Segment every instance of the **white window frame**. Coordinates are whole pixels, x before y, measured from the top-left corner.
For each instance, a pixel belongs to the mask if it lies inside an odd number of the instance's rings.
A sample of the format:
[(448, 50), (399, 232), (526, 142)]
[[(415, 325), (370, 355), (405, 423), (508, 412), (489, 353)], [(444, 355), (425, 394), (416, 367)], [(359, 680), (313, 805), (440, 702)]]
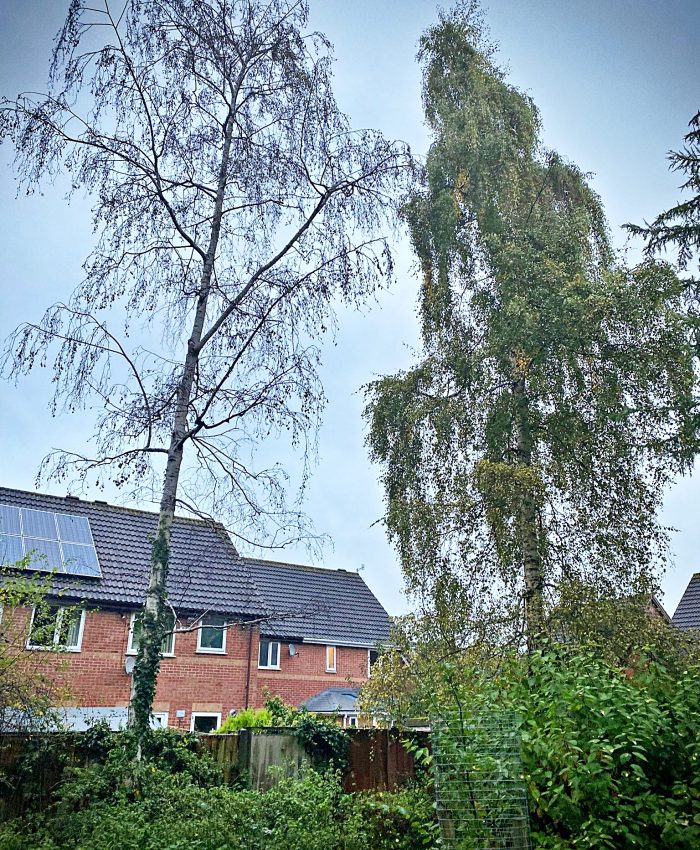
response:
[[(217, 721), (214, 728), (217, 729), (221, 726), (221, 712), (213, 712), (199, 711), (197, 712), (192, 712), (190, 722), (190, 731), (193, 732), (195, 731), (195, 719), (199, 717), (216, 717)], [(208, 733), (200, 733), (203, 734), (210, 734)]]
[[(168, 727), (168, 723), (169, 713), (167, 712), (156, 711), (151, 713), (150, 721), (150, 725), (152, 729), (159, 729)], [(155, 722), (156, 718), (161, 718), (161, 723)]]
[(371, 672), (372, 668), (371, 657), (372, 652), (376, 653), (377, 657), (377, 662), (379, 658), (379, 654), (378, 650), (374, 649), (368, 648), (367, 653), (367, 678), (370, 679), (371, 677)]
[[(226, 655), (227, 632), (228, 630), (225, 626), (227, 619), (220, 615), (210, 615), (209, 617), (205, 616), (201, 618), (197, 632), (197, 644), (196, 651), (197, 653)], [(222, 648), (217, 648), (204, 647), (201, 645), (202, 627), (213, 627), (218, 629), (222, 635)], [(221, 620), (221, 623), (208, 624), (206, 619), (212, 619)]]
[[(137, 649), (133, 644), (135, 622), (139, 612), (133, 612), (130, 617), (127, 648), (126, 654), (130, 656), (135, 656), (139, 653)], [(162, 654), (162, 657), (170, 658), (175, 656), (175, 630), (170, 637), (172, 638), (171, 651)]]
[(36, 606), (32, 608), (32, 612), (27, 640), (25, 645), (27, 650), (50, 651), (57, 651), (72, 652), (76, 653), (81, 652), (86, 612), (84, 608), (80, 612), (80, 617), (77, 642), (76, 646), (68, 646), (58, 643), (63, 615), (71, 606), (57, 605), (58, 609), (52, 644), (48, 646), (46, 645), (37, 645), (31, 643), (31, 635), (33, 628), (36, 611)]
[[(326, 664), (326, 673), (337, 673), (337, 646), (332, 644), (328, 644), (325, 646)], [(331, 666), (329, 663), (329, 651), (332, 650), (333, 658), (333, 663)]]
[[(262, 637), (258, 649), (258, 669), (271, 670), (281, 670), (281, 645), (280, 641), (270, 640)], [(266, 664), (260, 664), (260, 644), (264, 642), (268, 643), (267, 662)], [(277, 664), (275, 665), (270, 664), (270, 659), (272, 654), (271, 649), (275, 643), (277, 646)]]

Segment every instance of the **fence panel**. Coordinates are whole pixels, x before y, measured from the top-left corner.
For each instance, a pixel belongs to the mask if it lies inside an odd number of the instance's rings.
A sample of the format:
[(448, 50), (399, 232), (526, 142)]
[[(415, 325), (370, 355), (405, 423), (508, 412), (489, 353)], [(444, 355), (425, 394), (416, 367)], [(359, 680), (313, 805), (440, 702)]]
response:
[[(49, 803), (67, 765), (85, 766), (99, 758), (80, 745), (82, 732), (65, 735), (58, 733), (39, 736), (17, 733), (0, 733), (0, 770), (12, 781), (6, 784), (0, 776), (0, 820), (18, 816), (30, 808), (44, 809)], [(220, 767), (226, 784), (231, 785), (243, 778), (251, 788), (264, 792), (275, 783), (275, 772), (268, 769), (272, 766), (281, 768), (283, 775), (297, 775), (309, 758), (289, 729), (265, 729), (220, 735), (212, 734), (198, 736), (201, 751), (207, 752)], [(369, 790), (392, 790), (412, 779), (416, 773), (414, 758), (401, 743), (403, 735), (396, 730), (375, 729), (348, 730), (349, 744), (349, 766), (344, 779), (345, 790), (349, 792)], [(24, 777), (20, 771), (23, 755), (45, 736), (48, 745), (41, 748), (46, 755), (32, 764), (31, 775)], [(412, 737), (425, 744), (428, 733), (411, 733)]]

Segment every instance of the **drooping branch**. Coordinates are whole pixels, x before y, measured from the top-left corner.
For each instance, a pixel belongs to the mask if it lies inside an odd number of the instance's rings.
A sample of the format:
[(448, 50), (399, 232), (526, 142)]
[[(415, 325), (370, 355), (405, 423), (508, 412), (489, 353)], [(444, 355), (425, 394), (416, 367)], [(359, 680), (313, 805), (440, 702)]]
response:
[[(401, 193), (397, 186), (411, 170), (410, 151), (369, 131), (354, 134), (332, 96), (329, 45), (321, 34), (306, 32), (308, 9), (305, 0), (160, 0), (152, 3), (73, 0), (54, 52), (47, 95), (24, 95), (0, 105), (0, 131), (14, 142), (21, 184), (32, 192), (45, 177), (66, 174), (71, 188), (91, 195), (97, 244), (84, 265), (85, 276), (60, 316), (54, 311), (10, 340), (6, 355), (16, 376), (53, 357), (56, 395), (70, 411), (98, 403), (94, 450), (59, 453), (54, 471), (61, 476), (74, 466), (80, 476), (110, 471), (114, 483), (135, 493), (155, 475), (163, 475), (158, 531), (154, 545), (132, 704), (139, 727), (145, 735), (166, 622), (170, 532), (184, 472), (197, 493), (187, 501), (195, 511), (217, 513), (240, 539), (277, 545), (308, 533), (299, 505), (309, 470), (324, 396), (318, 375), (318, 337), (334, 324), (335, 299), (359, 304), (393, 273), (387, 241), (377, 233), (393, 220)], [(288, 431), (304, 462), (297, 502), (287, 505), (285, 470), (278, 465), (257, 471), (245, 456), (272, 432)], [(118, 341), (112, 330), (118, 321), (125, 328)]]

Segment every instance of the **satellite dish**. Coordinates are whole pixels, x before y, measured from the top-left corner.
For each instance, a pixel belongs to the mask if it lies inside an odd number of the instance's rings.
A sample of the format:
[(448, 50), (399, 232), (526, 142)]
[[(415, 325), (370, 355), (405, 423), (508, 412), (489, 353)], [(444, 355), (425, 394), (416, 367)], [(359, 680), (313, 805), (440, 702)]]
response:
[(297, 654), (297, 649), (295, 645), (296, 644), (289, 644), (288, 650), (291, 657), (295, 657)]
[(135, 665), (136, 658), (133, 656), (126, 656), (125, 658), (124, 667), (125, 671), (129, 676), (133, 673)]

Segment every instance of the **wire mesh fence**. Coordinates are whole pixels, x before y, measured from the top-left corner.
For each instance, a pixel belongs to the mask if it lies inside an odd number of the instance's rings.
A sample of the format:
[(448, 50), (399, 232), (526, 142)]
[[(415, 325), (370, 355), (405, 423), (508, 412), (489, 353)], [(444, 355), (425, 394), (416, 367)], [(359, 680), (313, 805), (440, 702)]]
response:
[(462, 717), (458, 711), (432, 721), (431, 732), (437, 810), (444, 845), (452, 850), (531, 850), (527, 801), (520, 750), (520, 738), (515, 715), (503, 712), (479, 717)]

